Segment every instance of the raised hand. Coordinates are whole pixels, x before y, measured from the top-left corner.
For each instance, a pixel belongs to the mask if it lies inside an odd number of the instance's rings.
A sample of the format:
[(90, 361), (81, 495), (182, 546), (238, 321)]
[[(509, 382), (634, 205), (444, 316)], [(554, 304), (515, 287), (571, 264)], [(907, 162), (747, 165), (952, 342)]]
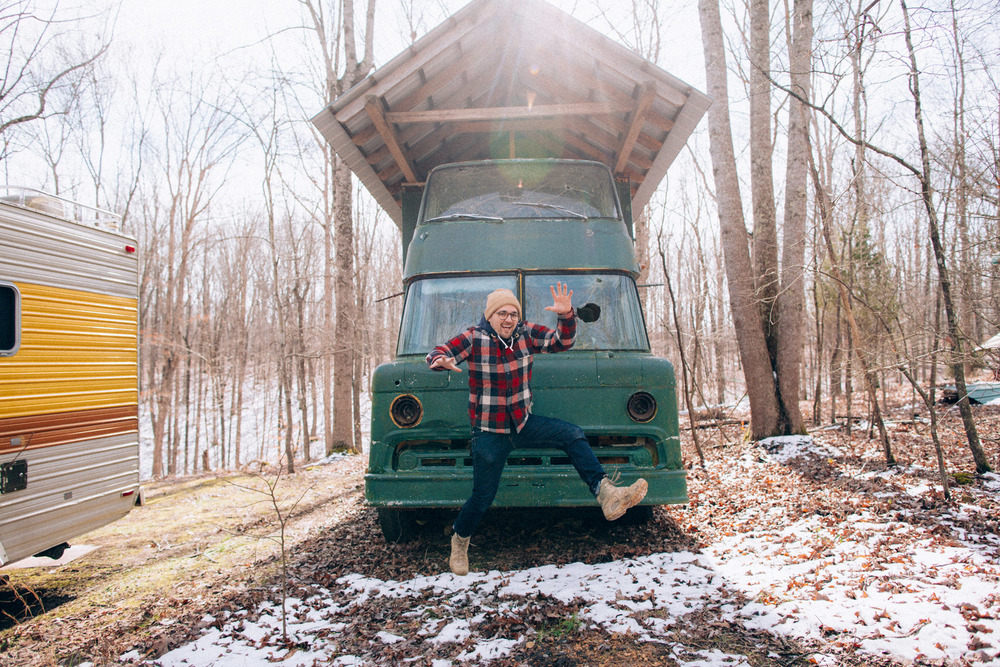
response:
[(438, 356), (429, 364), (432, 369), (442, 368), (453, 371), (462, 372), (462, 371), (455, 362), (454, 358), (446, 356)]
[(568, 285), (557, 281), (557, 286), (550, 286), (553, 301), (553, 305), (545, 308), (545, 310), (554, 312), (560, 316), (567, 316), (573, 312), (571, 301), (573, 291), (568, 289)]

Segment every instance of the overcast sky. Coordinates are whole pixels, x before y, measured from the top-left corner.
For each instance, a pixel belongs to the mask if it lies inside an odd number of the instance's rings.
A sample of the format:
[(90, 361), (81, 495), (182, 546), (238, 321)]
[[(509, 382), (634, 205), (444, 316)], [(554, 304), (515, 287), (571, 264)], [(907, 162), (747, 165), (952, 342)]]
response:
[[(168, 2), (152, 2), (148, 0), (122, 0), (115, 37), (144, 47), (162, 45), (166, 51), (201, 56), (207, 58), (256, 43), (279, 30), (300, 24), (302, 15), (298, 0), (172, 0)], [(407, 27), (400, 5), (410, 1), (418, 7), (420, 24), (418, 36), (425, 34), (445, 18), (467, 4), (468, 0), (379, 0), (377, 4), (376, 27), (376, 64), (381, 66), (405, 47)], [(664, 17), (661, 66), (680, 78), (696, 85), (703, 76), (700, 70), (701, 54), (700, 41), (691, 39), (699, 30), (694, 3), (680, 3), (681, 9), (672, 9), (673, 0), (664, 0), (662, 4)], [(547, 0), (552, 4), (614, 38), (607, 30), (607, 22), (599, 16), (594, 0)], [(609, 12), (622, 11), (624, 3), (605, 0), (601, 4), (609, 6)], [(296, 39), (287, 38), (279, 42), (286, 48), (291, 48)], [(628, 25), (622, 14), (616, 21), (624, 30)], [(359, 21), (364, 10), (363, 0), (358, 0)], [(291, 51), (287, 57), (296, 57)]]

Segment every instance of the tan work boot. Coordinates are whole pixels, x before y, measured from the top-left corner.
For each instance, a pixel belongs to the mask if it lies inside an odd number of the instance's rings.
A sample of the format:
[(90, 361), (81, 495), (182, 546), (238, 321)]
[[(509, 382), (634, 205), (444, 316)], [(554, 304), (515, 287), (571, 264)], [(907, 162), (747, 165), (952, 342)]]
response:
[(451, 572), (459, 576), (463, 576), (467, 575), (469, 570), (468, 553), (468, 549), (471, 537), (460, 537), (457, 533), (453, 533), (451, 541), (451, 555), (449, 561)]
[(642, 501), (648, 491), (648, 484), (644, 479), (640, 479), (628, 487), (615, 487), (609, 479), (605, 477), (600, 484), (597, 499), (600, 504), (605, 517), (609, 521), (613, 521), (621, 517), (630, 508)]

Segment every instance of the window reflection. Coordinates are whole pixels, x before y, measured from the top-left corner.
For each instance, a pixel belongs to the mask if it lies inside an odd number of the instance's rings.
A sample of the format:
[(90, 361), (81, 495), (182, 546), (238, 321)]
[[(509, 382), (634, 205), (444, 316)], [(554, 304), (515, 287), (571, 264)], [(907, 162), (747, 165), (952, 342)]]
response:
[(527, 320), (555, 327), (557, 317), (554, 312), (543, 310), (552, 303), (551, 286), (560, 281), (567, 284), (573, 292), (572, 302), (577, 312), (577, 338), (574, 349), (599, 350), (648, 350), (649, 346), (645, 331), (637, 292), (634, 282), (629, 276), (614, 274), (591, 274), (547, 275), (530, 274), (525, 276), (525, 316)]
[[(526, 274), (525, 279), (525, 293), (522, 301), (525, 320), (556, 328), (557, 315), (544, 309), (552, 304), (551, 286), (559, 282), (566, 283), (573, 292), (573, 304), (577, 311), (577, 337), (574, 350), (649, 350), (636, 286), (628, 275), (612, 274)], [(468, 327), (480, 323), (488, 294), (499, 287), (518, 292), (515, 275), (489, 275), (422, 279), (410, 284), (405, 302), (398, 348), (399, 355), (424, 354)]]
[(468, 327), (478, 324), (483, 316), (487, 296), (496, 289), (505, 288), (517, 293), (516, 280), (513, 275), (489, 275), (423, 279), (412, 283), (407, 291), (398, 346), (398, 354), (427, 354), (433, 347), (446, 341)]

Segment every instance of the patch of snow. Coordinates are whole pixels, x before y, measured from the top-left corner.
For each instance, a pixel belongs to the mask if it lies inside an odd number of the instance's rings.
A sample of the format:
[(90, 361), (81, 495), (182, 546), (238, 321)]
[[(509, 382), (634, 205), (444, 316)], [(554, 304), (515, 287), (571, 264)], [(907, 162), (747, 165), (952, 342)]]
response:
[[(947, 539), (939, 537), (904, 508), (885, 514), (859, 502), (841, 508), (846, 517), (817, 513), (789, 519), (784, 508), (749, 504), (744, 513), (755, 518), (749, 530), (736, 523), (700, 554), (685, 552), (656, 554), (606, 563), (547, 565), (518, 571), (473, 572), (465, 578), (446, 573), (395, 581), (350, 574), (340, 578), (335, 591), (322, 590), (307, 600), (289, 599), (288, 633), (309, 651), (280, 649), (281, 621), (280, 604), (266, 603), (253, 610), (225, 615), (199, 639), (162, 656), (156, 664), (213, 667), (274, 662), (285, 665), (365, 665), (389, 643), (410, 642), (451, 658), (433, 661), (434, 667), (446, 667), (462, 661), (483, 664), (508, 656), (532, 636), (532, 631), (514, 639), (479, 634), (487, 618), (518, 617), (531, 629), (528, 615), (541, 602), (553, 601), (573, 607), (582, 626), (670, 645), (677, 664), (694, 667), (741, 667), (750, 663), (742, 656), (681, 646), (673, 634), (689, 613), (710, 611), (740, 625), (796, 639), (820, 641), (825, 649), (808, 658), (815, 665), (837, 665), (836, 653), (842, 649), (903, 661), (963, 661), (1000, 667), (1000, 649), (992, 639), (1000, 636), (1000, 542), (994, 534), (976, 535), (962, 526), (984, 514), (984, 508), (961, 504), (939, 510), (937, 525), (953, 526)], [(841, 453), (808, 437), (761, 440), (760, 448), (730, 461), (719, 476), (744, 480), (752, 467), (768, 469), (798, 457), (838, 457)], [(366, 649), (351, 645), (350, 654), (340, 655), (345, 622), (390, 599), (413, 624), (403, 637), (380, 631)], [(847, 473), (855, 479), (883, 480), (891, 495), (922, 494), (932, 488), (915, 486), (927, 471), (902, 467), (887, 470)], [(989, 473), (983, 476), (980, 494), (1000, 491), (1000, 474)]]
[(365, 660), (356, 656), (346, 655), (344, 656), (339, 656), (333, 661), (332, 665), (335, 667), (361, 667), (365, 664)]
[(462, 643), (471, 636), (472, 632), (468, 621), (463, 619), (450, 622), (445, 625), (436, 636), (433, 636), (428, 640), (434, 643)]
[(1000, 474), (993, 472), (989, 472), (982, 475), (984, 481), (983, 485), (986, 490), (994, 492), (1000, 491)]
[[(749, 667), (750, 663), (742, 656), (732, 655), (717, 650), (695, 651), (686, 648), (678, 647), (673, 650), (672, 655), (679, 665), (683, 667)], [(687, 656), (697, 656), (692, 658)]]
[(329, 455), (315, 462), (310, 465), (324, 465), (333, 463), (337, 462), (354, 455), (350, 455), (343, 453), (338, 452), (334, 452)]
[(786, 463), (791, 460), (802, 457), (819, 458), (830, 458), (839, 457), (843, 455), (838, 449), (815, 441), (812, 436), (778, 436), (759, 440), (757, 444), (768, 453), (771, 459), (778, 463)]
[(472, 661), (476, 664), (481, 664), (507, 656), (511, 651), (515, 647), (520, 643), (520, 640), (511, 640), (500, 638), (491, 639), (479, 642), (475, 647), (457, 656), (456, 659), (461, 662), (467, 662)]
[(862, 514), (843, 523), (854, 532), (837, 534), (814, 516), (773, 534), (754, 537), (739, 535), (727, 538), (707, 549), (716, 570), (753, 601), (732, 614), (747, 626), (800, 638), (836, 637), (833, 643), (858, 644), (867, 652), (912, 661), (921, 656), (933, 660), (967, 655), (972, 637), (966, 618), (971, 605), (985, 614), (977, 621), (993, 636), (1000, 632), (1000, 623), (994, 611), (1000, 606), (1000, 567), (991, 553), (966, 546), (939, 546), (926, 542), (906, 543), (893, 539), (894, 532), (916, 530), (905, 524), (878, 524), (874, 517)]

